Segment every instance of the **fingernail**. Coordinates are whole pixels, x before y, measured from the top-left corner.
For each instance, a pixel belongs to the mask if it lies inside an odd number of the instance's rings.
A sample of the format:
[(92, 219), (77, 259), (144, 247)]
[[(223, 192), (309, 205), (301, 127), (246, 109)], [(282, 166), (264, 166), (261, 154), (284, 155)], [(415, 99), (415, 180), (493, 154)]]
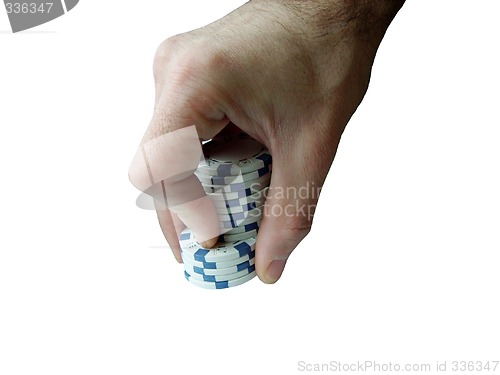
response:
[(265, 272), (264, 276), (266, 280), (265, 281), (265, 282), (270, 284), (274, 283), (278, 281), (282, 274), (287, 261), (288, 260), (281, 260), (277, 259), (270, 262)]
[(209, 240), (203, 241), (199, 244), (204, 248), (210, 248), (214, 247), (217, 242), (218, 238), (216, 237)]

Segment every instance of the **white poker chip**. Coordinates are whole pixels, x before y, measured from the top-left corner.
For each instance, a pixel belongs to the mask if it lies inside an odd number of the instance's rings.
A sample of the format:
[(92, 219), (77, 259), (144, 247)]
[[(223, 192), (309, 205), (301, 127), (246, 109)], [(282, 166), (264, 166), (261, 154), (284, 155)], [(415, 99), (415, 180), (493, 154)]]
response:
[(251, 237), (253, 237), (257, 236), (258, 232), (258, 230), (250, 230), (252, 231), (235, 234), (223, 234), (219, 237), (221, 241), (227, 242), (231, 242), (245, 240)]
[(212, 200), (213, 203), (216, 209), (223, 211), (227, 210), (231, 211), (238, 212), (238, 210), (244, 211), (251, 207), (259, 207), (265, 204), (267, 198), (263, 197), (262, 198), (253, 200), (242, 199), (240, 200), (232, 200), (226, 201)]
[(262, 201), (258, 201), (247, 204), (241, 206), (231, 207), (226, 207), (222, 208), (216, 207), (216, 210), (218, 214), (231, 214), (247, 212), (252, 210), (258, 208), (262, 207), (265, 202), (263, 199)]
[(197, 176), (201, 183), (209, 185), (226, 186), (238, 182), (243, 182), (257, 179), (266, 175), (270, 174), (272, 170), (272, 164), (263, 168), (250, 173), (242, 174), (235, 176), (211, 176), (202, 174), (198, 172), (195, 172), (196, 177)]
[(249, 253), (255, 249), (256, 238), (250, 238), (244, 241), (231, 242), (225, 243), (220, 243), (213, 249), (204, 249), (196, 240), (192, 232), (187, 227), (181, 234), (179, 240), (182, 252), (184, 257), (188, 257), (195, 260), (203, 262), (218, 262), (227, 261), (239, 258)]
[(272, 164), (272, 158), (266, 147), (247, 135), (239, 135), (234, 137), (228, 137), (221, 139), (215, 139), (203, 145), (203, 149), (206, 159), (199, 164), (198, 171), (200, 175), (215, 176), (237, 176), (241, 174), (245, 174), (260, 170)]
[(255, 264), (255, 258), (251, 259), (237, 265), (230, 267), (225, 268), (207, 269), (200, 267), (194, 266), (190, 264), (185, 263), (184, 266), (185, 270), (191, 275), (198, 274), (208, 276), (215, 276), (228, 275), (235, 274), (241, 271), (248, 269)]
[(185, 265), (188, 265), (206, 270), (226, 269), (235, 266), (242, 264), (255, 258), (255, 252), (254, 250), (240, 258), (238, 258), (229, 261), (217, 262), (207, 262), (197, 261), (189, 257), (185, 257), (183, 252), (181, 252), (182, 258)]
[(242, 192), (235, 192), (231, 193), (225, 192), (213, 193), (207, 194), (217, 207), (222, 206), (236, 206), (253, 202), (254, 201), (265, 199), (267, 198), (269, 187), (266, 187), (265, 189), (253, 193), (248, 189)]
[(264, 207), (260, 206), (249, 211), (236, 213), (230, 213), (218, 214), (219, 221), (223, 222), (227, 221), (232, 222), (242, 222), (257, 216), (261, 218), (262, 218), (264, 209)]
[(260, 226), (260, 222), (258, 220), (257, 222), (241, 225), (238, 227), (230, 229), (231, 228), (222, 229), (223, 232), (222, 235), (233, 234), (237, 234), (249, 232), (253, 230), (258, 230)]
[(209, 289), (224, 289), (234, 287), (240, 285), (249, 281), (256, 276), (256, 270), (244, 276), (237, 279), (227, 281), (213, 282), (202, 281), (192, 277), (190, 274), (184, 271), (185, 278), (193, 284), (202, 288)]
[(240, 182), (235, 182), (231, 184), (223, 186), (202, 184), (204, 190), (208, 193), (220, 193), (222, 194), (227, 193), (244, 191), (249, 190), (253, 194), (258, 192), (264, 189), (269, 186), (271, 178), (271, 174), (267, 174), (257, 179), (248, 181)]
[(231, 228), (233, 229), (237, 227), (244, 226), (248, 224), (256, 223), (261, 221), (263, 217), (263, 211), (262, 209), (260, 214), (249, 217), (246, 218), (242, 220), (238, 220), (220, 221), (219, 223), (219, 227), (222, 231), (223, 230)]
[(197, 273), (189, 273), (188, 270), (184, 270), (191, 276), (191, 278), (203, 281), (210, 282), (219, 282), (228, 281), (240, 278), (249, 274), (255, 271), (255, 265), (253, 265), (248, 268), (244, 269), (232, 274), (220, 275), (205, 275)]

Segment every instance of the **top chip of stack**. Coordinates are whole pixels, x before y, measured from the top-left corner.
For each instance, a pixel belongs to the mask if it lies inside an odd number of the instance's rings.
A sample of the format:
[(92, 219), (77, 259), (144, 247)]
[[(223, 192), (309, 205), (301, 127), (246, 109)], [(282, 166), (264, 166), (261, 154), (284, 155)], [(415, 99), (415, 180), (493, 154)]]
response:
[(216, 138), (204, 144), (203, 149), (206, 159), (199, 164), (197, 172), (198, 176), (221, 177), (236, 176), (248, 174), (248, 180), (253, 179), (263, 176), (259, 175), (255, 176), (252, 172), (264, 170), (272, 165), (272, 157), (266, 147), (245, 134), (242, 133), (234, 136), (223, 137), (219, 139)]
[(205, 249), (198, 243), (188, 228), (181, 235), (180, 241), (185, 269), (185, 277), (192, 283), (203, 288), (212, 289), (220, 289), (238, 286), (256, 276), (254, 261), (256, 238), (262, 218), (267, 189), (270, 183), (272, 168), (272, 158), (267, 148), (245, 133), (224, 137), (217, 137), (203, 145), (205, 160), (201, 162), (195, 173), (206, 192), (211, 198), (218, 214), (221, 233), (218, 243), (214, 249)]

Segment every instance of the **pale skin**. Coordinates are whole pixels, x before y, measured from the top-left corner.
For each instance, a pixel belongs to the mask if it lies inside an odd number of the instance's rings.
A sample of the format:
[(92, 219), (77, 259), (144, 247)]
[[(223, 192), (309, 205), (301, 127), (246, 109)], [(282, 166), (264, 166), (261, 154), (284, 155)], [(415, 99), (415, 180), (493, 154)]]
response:
[[(271, 193), (292, 187), (299, 188), (306, 185), (322, 186), (333, 160), (344, 128), (360, 103), (368, 87), (372, 65), (379, 45), (390, 23), (405, 0), (364, 1), (360, 0), (252, 0), (223, 18), (203, 28), (169, 38), (158, 47), (154, 62), (156, 94), (154, 115), (143, 139), (142, 144), (173, 131), (195, 125), (200, 139), (210, 139), (223, 130), (229, 132), (228, 124), (232, 123), (268, 147), (273, 157), (271, 189), (256, 246), (256, 267), (259, 278), (266, 283), (274, 283), (280, 278), (289, 256), (311, 229), (312, 217), (290, 207), (315, 207), (318, 195), (303, 198), (289, 197)], [(177, 215), (168, 210), (157, 209), (159, 223), (176, 259), (181, 262), (178, 234), (184, 225)], [(183, 206), (181, 217), (195, 233), (203, 227), (202, 203)], [(183, 185), (193, 184), (192, 178), (188, 177), (172, 183), (172, 190), (183, 191)], [(136, 186), (141, 185), (136, 167), (130, 171), (130, 179)], [(272, 206), (280, 206), (287, 215), (270, 215)], [(176, 161), (167, 147), (159, 159)], [(214, 246), (215, 240), (205, 239), (204, 246)]]

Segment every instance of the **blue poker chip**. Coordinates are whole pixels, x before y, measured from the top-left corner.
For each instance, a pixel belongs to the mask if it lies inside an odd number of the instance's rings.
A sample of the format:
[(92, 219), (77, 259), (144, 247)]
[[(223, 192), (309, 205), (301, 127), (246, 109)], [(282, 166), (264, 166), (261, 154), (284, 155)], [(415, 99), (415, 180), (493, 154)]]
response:
[(255, 258), (251, 259), (237, 265), (225, 268), (207, 269), (202, 267), (194, 266), (188, 263), (184, 263), (184, 268), (190, 275), (197, 274), (208, 276), (214, 276), (229, 275), (237, 273), (244, 270), (248, 269), (255, 264)]
[(262, 217), (264, 209), (264, 207), (260, 206), (248, 211), (233, 213), (218, 213), (218, 217), (220, 222), (228, 221), (233, 222), (243, 222), (247, 220), (248, 219), (255, 217)]
[(239, 206), (235, 206), (231, 207), (231, 206), (221, 208), (217, 207), (216, 208), (217, 213), (227, 215), (231, 214), (244, 213), (260, 207), (262, 206), (263, 202), (255, 201), (257, 202), (253, 202), (246, 204), (244, 204)]
[(234, 206), (252, 202), (265, 200), (267, 198), (269, 187), (267, 187), (262, 190), (258, 191), (252, 193), (251, 189), (245, 189), (245, 191), (233, 192), (234, 193), (228, 192), (220, 191), (216, 193), (212, 193), (208, 195), (216, 207)]
[(199, 175), (203, 175), (211, 177), (217, 176), (224, 177), (251, 173), (270, 166), (272, 163), (272, 157), (266, 147), (247, 135), (239, 135), (232, 137), (227, 137), (220, 139), (214, 139), (208, 142), (203, 145), (203, 151), (206, 159), (199, 164), (197, 171)]
[(212, 270), (225, 269), (243, 264), (248, 261), (252, 261), (255, 257), (255, 252), (254, 250), (247, 254), (239, 258), (228, 261), (218, 262), (205, 262), (197, 261), (188, 256), (184, 256), (184, 254), (182, 251), (181, 253), (184, 264), (187, 264), (193, 267), (198, 267), (196, 268), (207, 270)]
[(216, 209), (219, 210), (226, 210), (230, 211), (235, 212), (243, 211), (262, 206), (265, 203), (266, 199), (265, 197), (259, 199), (253, 200), (249, 200), (245, 198), (233, 200), (224, 201), (212, 200)]
[(229, 242), (245, 240), (251, 237), (256, 237), (258, 233), (258, 229), (256, 230), (252, 230), (252, 231), (235, 234), (223, 234), (219, 236), (219, 241), (224, 242)]
[(267, 196), (268, 187), (260, 191), (256, 191), (250, 188), (243, 190), (232, 192), (228, 192), (223, 190), (219, 190), (215, 192), (209, 192), (209, 196), (212, 200), (225, 201), (245, 198), (252, 197), (259, 197), (261, 198)]
[(192, 232), (187, 227), (181, 234), (179, 240), (183, 256), (191, 258), (194, 260), (202, 262), (221, 262), (236, 259), (248, 254), (255, 249), (256, 238), (250, 238), (244, 241), (231, 242), (225, 243), (220, 243), (213, 249), (204, 249), (196, 240)]
[(245, 283), (253, 279), (256, 275), (256, 270), (244, 276), (237, 279), (227, 281), (213, 282), (206, 281), (200, 280), (195, 277), (192, 277), (188, 272), (184, 271), (185, 278), (193, 284), (202, 288), (209, 289), (224, 289), (234, 287)]
[(213, 176), (203, 175), (202, 173), (194, 172), (202, 184), (211, 185), (226, 186), (232, 184), (236, 182), (244, 182), (254, 180), (266, 176), (270, 174), (272, 170), (272, 165), (266, 165), (265, 167), (252, 172), (235, 176)]
[(269, 186), (271, 178), (271, 174), (267, 174), (257, 179), (246, 181), (236, 180), (232, 183), (228, 185), (221, 186), (217, 185), (212, 185), (202, 184), (204, 190), (208, 193), (216, 193), (218, 192), (222, 194), (227, 193), (249, 190), (254, 194), (264, 189)]
[(224, 229), (224, 233), (221, 235), (236, 234), (245, 233), (250, 232), (254, 230), (258, 231), (260, 226), (260, 222), (253, 222), (255, 223), (250, 223), (241, 225), (235, 228), (229, 229)]
[(260, 223), (263, 217), (263, 210), (261, 210), (260, 214), (252, 215), (240, 220), (236, 219), (225, 221), (220, 221), (219, 223), (219, 227), (221, 230), (232, 229), (242, 226), (246, 226), (247, 224)]
[(255, 271), (255, 265), (253, 265), (248, 268), (244, 269), (232, 274), (220, 275), (205, 275), (197, 273), (189, 273), (187, 269), (185, 272), (188, 272), (193, 279), (195, 279), (207, 282), (221, 282), (228, 281), (240, 278), (249, 274)]

